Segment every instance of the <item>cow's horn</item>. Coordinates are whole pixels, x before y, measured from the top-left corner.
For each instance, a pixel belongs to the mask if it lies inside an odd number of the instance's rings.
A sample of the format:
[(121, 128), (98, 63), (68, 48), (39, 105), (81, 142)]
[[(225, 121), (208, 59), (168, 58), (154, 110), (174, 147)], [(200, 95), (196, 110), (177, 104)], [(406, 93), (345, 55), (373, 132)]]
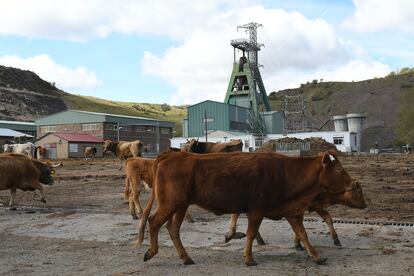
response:
[(331, 162), (335, 161), (335, 157), (333, 155), (329, 154), (329, 159), (330, 157)]
[(64, 165), (60, 162), (58, 164), (52, 165), (50, 166), (53, 167), (59, 167)]

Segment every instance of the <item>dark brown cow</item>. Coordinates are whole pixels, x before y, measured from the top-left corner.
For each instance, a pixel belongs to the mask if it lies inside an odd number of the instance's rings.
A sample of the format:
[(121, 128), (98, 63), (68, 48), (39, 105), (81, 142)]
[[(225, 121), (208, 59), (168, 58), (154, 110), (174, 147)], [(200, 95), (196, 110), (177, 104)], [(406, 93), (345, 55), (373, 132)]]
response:
[(22, 154), (7, 153), (5, 154), (0, 154), (0, 190), (5, 190), (10, 189), (10, 209), (15, 211), (14, 202), (17, 189), (33, 191), (33, 190), (38, 189), (41, 195), (41, 201), (45, 203), (46, 201), (41, 183), (48, 185), (52, 185), (54, 182), (52, 175), (55, 173), (51, 163), (45, 163)]
[(37, 146), (35, 149), (34, 155), (35, 153), (35, 158), (41, 160), (45, 159), (46, 153), (47, 153), (47, 149), (45, 147), (41, 146)]
[(110, 140), (105, 140), (104, 142), (103, 149), (103, 153), (106, 154), (111, 153), (111, 152), (120, 159), (120, 165), (119, 170), (123, 169), (122, 168), (122, 160), (131, 157), (141, 157), (141, 152), (143, 145), (141, 141), (137, 140), (129, 142), (124, 141), (114, 142)]
[[(326, 223), (335, 246), (342, 246), (339, 239), (333, 224), (333, 220), (329, 212), (325, 209), (331, 205), (335, 204), (339, 204), (346, 205), (346, 200), (338, 200), (335, 202), (330, 202), (330, 194), (322, 193), (313, 201), (310, 207), (309, 212), (315, 211)], [(241, 238), (246, 236), (245, 234), (240, 232), (236, 232), (237, 225), (237, 221), (240, 214), (232, 214), (230, 223), (230, 227), (229, 231), (225, 236), (225, 242), (229, 242), (232, 238)], [(264, 245), (265, 243), (259, 231), (258, 232), (256, 238), (259, 245)], [(303, 250), (303, 248), (300, 243), (300, 242), (296, 236), (295, 241), (295, 248), (298, 250)], [(330, 153), (336, 158), (337, 160), (337, 156), (333, 153)], [(362, 194), (362, 190), (355, 190), (355, 192), (361, 192)]]
[(155, 183), (151, 197), (144, 211), (140, 228), (138, 243), (142, 242), (146, 222), (154, 200), (157, 199), (157, 208), (154, 214), (149, 218), (150, 236), (150, 249), (145, 253), (144, 261), (151, 259), (158, 251), (158, 235), (160, 227), (168, 221), (167, 228), (180, 257), (187, 264), (194, 264), (182, 245), (179, 234), (180, 227), (189, 204), (196, 204), (219, 215), (226, 213), (246, 213), (248, 220), (247, 238), (244, 253), (244, 260), (246, 265), (257, 265), (252, 256), (252, 242), (264, 217), (277, 220), (285, 217), (313, 260), (319, 264), (324, 264), (327, 259), (321, 258), (309, 242), (303, 223), (303, 213), (311, 208), (312, 202), (316, 200), (320, 194), (327, 193), (331, 202), (343, 201), (346, 205), (357, 208), (365, 208), (365, 203), (361, 193), (354, 193), (361, 188), (356, 180), (350, 177), (338, 161), (331, 155), (327, 153), (321, 156), (309, 157), (290, 157), (269, 153), (223, 153), (200, 155), (178, 152), (170, 152), (159, 157), (154, 166), (156, 170)]
[(243, 148), (243, 144), (241, 140), (240, 139), (231, 141), (229, 142), (222, 143), (202, 142), (197, 141), (199, 140), (192, 139), (187, 142), (188, 145), (186, 146), (185, 147), (188, 152), (198, 153), (202, 154), (207, 153), (228, 152), (235, 152), (239, 151), (241, 152)]

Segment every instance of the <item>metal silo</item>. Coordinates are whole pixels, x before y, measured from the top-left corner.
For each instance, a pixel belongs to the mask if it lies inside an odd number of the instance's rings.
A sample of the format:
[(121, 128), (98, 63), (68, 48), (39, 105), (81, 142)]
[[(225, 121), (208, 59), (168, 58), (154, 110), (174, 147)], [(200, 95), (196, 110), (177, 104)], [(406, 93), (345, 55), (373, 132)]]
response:
[(356, 134), (356, 143), (357, 151), (360, 152), (361, 150), (361, 141), (363, 125), (364, 120), (366, 116), (360, 113), (351, 113), (346, 115), (348, 126), (348, 130), (351, 132), (355, 132)]
[(336, 116), (333, 116), (332, 121), (333, 119), (334, 125), (335, 132), (339, 132), (348, 131), (348, 126), (347, 117), (345, 116), (340, 115)]

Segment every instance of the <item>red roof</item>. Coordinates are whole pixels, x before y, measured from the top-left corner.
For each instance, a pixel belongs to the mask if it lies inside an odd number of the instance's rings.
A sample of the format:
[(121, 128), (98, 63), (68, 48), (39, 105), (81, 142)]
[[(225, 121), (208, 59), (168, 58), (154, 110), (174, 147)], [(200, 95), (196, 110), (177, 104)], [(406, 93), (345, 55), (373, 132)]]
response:
[(68, 133), (52, 133), (60, 138), (61, 138), (70, 142), (85, 142), (98, 143), (102, 143), (103, 141), (103, 140), (94, 136), (87, 134)]

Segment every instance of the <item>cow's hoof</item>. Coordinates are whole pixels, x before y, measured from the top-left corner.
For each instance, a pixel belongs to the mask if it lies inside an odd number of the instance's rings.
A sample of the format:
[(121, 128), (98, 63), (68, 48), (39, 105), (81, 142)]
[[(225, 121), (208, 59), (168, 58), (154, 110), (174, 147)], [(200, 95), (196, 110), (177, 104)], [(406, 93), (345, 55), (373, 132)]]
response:
[(46, 203), (46, 200), (44, 199), (39, 200), (44, 203)]
[(12, 211), (16, 211), (18, 209), (15, 207), (10, 207), (9, 210)]
[(255, 266), (258, 264), (253, 260), (245, 262), (246, 266)]
[(135, 214), (131, 214), (132, 219), (134, 220), (138, 220), (139, 219), (137, 215)]
[(184, 263), (184, 265), (191, 265), (195, 264), (194, 261), (190, 258), (188, 258)]
[(149, 251), (147, 251), (144, 255), (144, 262), (145, 262), (151, 259), (152, 257)]
[(257, 241), (258, 244), (261, 245), (266, 245), (266, 244), (262, 238), (258, 238)]
[(225, 243), (227, 243), (233, 238), (234, 234), (230, 235), (232, 234), (226, 234), (225, 237)]
[(303, 246), (299, 243), (297, 244), (295, 244), (295, 249), (298, 251), (303, 251), (304, 250)]
[(321, 265), (326, 265), (327, 261), (327, 258), (320, 258), (316, 260), (314, 260), (316, 264)]
[(236, 232), (233, 236), (232, 238), (237, 239), (241, 239), (247, 236), (246, 235), (246, 234), (242, 232)]
[(334, 245), (340, 247), (342, 247), (341, 243), (337, 237), (335, 240), (334, 238)]

